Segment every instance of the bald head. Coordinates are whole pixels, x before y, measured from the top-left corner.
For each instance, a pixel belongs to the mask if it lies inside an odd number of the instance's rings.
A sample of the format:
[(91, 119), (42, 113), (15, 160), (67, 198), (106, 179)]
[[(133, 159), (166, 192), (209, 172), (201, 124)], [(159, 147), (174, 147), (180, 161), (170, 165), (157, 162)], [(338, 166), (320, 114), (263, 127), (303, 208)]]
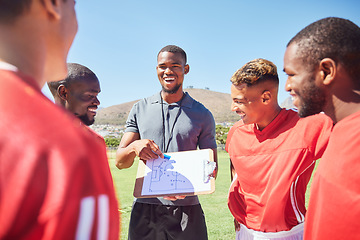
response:
[(360, 83), (359, 79), (360, 71), (360, 27), (349, 20), (335, 17), (329, 17), (327, 18), (321, 19), (307, 26), (303, 29), (290, 40), (287, 46), (293, 45), (297, 45), (297, 50), (296, 55), (301, 59), (303, 64), (310, 70), (314, 70), (323, 58), (329, 58), (338, 63), (341, 63), (350, 75), (358, 89), (360, 89)]
[(100, 86), (99, 81), (96, 75), (88, 68), (80, 64), (74, 63), (68, 63), (68, 72), (67, 77), (63, 80), (52, 82), (48, 82), (49, 89), (54, 97), (55, 103), (64, 107), (75, 115), (82, 120), (84, 124), (89, 125), (93, 124), (96, 113), (97, 108), (100, 103), (97, 97), (100, 92)]

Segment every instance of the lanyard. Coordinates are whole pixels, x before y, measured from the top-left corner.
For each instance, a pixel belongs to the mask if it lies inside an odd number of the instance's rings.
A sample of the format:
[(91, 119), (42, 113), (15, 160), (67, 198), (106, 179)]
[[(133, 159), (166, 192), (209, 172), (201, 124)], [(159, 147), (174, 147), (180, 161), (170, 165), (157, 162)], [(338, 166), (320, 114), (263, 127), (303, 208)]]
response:
[(173, 124), (171, 128), (170, 134), (167, 144), (165, 141), (165, 118), (163, 106), (163, 99), (160, 91), (161, 105), (162, 118), (163, 130), (163, 149), (162, 149), (165, 153), (168, 152), (168, 147), (169, 149), (170, 142), (173, 136), (173, 133), (176, 122), (179, 117), (179, 116), (181, 112), (181, 105), (183, 100), (185, 96), (185, 92), (179, 103), (179, 109), (175, 118)]

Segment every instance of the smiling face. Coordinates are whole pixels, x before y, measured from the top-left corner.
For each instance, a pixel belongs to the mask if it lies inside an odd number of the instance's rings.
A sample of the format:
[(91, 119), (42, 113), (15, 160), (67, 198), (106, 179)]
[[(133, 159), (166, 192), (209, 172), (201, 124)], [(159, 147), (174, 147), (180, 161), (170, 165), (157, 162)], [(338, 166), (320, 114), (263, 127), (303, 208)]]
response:
[(288, 75), (286, 83), (285, 90), (289, 92), (293, 99), (293, 103), (298, 109), (298, 113), (300, 117), (304, 117), (319, 113), (324, 110), (325, 105), (326, 101), (325, 93), (323, 89), (316, 85), (316, 74), (315, 70), (311, 71), (309, 67), (305, 66), (301, 58), (297, 57), (297, 53), (298, 47), (295, 42), (287, 47), (284, 57), (284, 72)]
[(95, 119), (96, 111), (100, 103), (97, 97), (100, 92), (100, 86), (99, 82), (97, 78), (87, 78), (85, 79), (76, 81), (69, 86), (68, 91), (68, 96), (66, 102), (66, 106), (65, 104), (66, 109), (75, 114), (84, 124), (88, 126), (94, 123)]
[(262, 95), (260, 91), (259, 93), (259, 88), (255, 86), (253, 87), (248, 87), (245, 82), (244, 84), (234, 85), (233, 83), (231, 86), (231, 95), (232, 101), (231, 110), (238, 114), (245, 124), (250, 124), (254, 123), (258, 124), (263, 121), (262, 117), (263, 112)]
[(164, 52), (160, 52), (158, 56), (157, 74), (164, 93), (174, 94), (180, 91), (182, 92), (182, 88), (184, 77), (189, 71), (189, 66), (185, 62), (185, 60), (180, 53)]

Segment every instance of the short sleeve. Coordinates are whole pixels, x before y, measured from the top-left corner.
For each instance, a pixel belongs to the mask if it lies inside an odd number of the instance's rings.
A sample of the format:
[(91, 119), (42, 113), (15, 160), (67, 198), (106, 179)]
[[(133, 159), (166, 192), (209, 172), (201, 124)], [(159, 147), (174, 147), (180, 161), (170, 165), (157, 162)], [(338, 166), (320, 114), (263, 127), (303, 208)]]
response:
[(125, 127), (125, 132), (132, 132), (139, 133), (138, 124), (137, 125), (138, 108), (138, 103), (136, 103), (132, 108), (128, 116)]
[[(312, 141), (309, 145), (312, 149), (310, 150), (313, 151), (314, 159), (318, 159), (321, 158), (328, 144), (329, 138), (333, 128), (333, 123), (331, 119), (329, 117), (322, 113), (312, 116), (313, 119), (308, 119), (311, 120), (307, 131), (305, 131), (305, 135), (305, 139), (308, 139)], [(313, 136), (306, 136), (307, 135), (311, 133), (312, 131)]]
[(208, 148), (213, 149), (217, 148), (216, 140), (215, 136), (216, 132), (215, 127), (215, 121), (210, 111), (207, 111), (207, 114), (205, 118), (204, 119), (204, 123), (202, 131), (199, 137), (199, 147), (200, 149), (204, 149)]

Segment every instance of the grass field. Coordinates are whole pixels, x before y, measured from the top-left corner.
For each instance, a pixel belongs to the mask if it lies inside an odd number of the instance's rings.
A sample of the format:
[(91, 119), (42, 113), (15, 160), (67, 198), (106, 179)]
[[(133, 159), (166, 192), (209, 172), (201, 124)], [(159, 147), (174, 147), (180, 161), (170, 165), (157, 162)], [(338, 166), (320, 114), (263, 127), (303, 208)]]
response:
[[(227, 207), (227, 195), (230, 184), (229, 157), (225, 151), (218, 151), (218, 157), (219, 167), (218, 176), (216, 182), (216, 191), (212, 194), (199, 196), (200, 201), (205, 214), (209, 238), (209, 240), (226, 240), (235, 238), (233, 223), (233, 218)], [(113, 177), (116, 190), (121, 206), (121, 218), (122, 222), (121, 239), (123, 240), (127, 239), (128, 226), (133, 199), (133, 192), (138, 162), (136, 160), (132, 167), (128, 169), (118, 170), (115, 166), (114, 162), (115, 156), (115, 151), (110, 151), (108, 152), (110, 167)], [(305, 198), (308, 199), (308, 192)]]

